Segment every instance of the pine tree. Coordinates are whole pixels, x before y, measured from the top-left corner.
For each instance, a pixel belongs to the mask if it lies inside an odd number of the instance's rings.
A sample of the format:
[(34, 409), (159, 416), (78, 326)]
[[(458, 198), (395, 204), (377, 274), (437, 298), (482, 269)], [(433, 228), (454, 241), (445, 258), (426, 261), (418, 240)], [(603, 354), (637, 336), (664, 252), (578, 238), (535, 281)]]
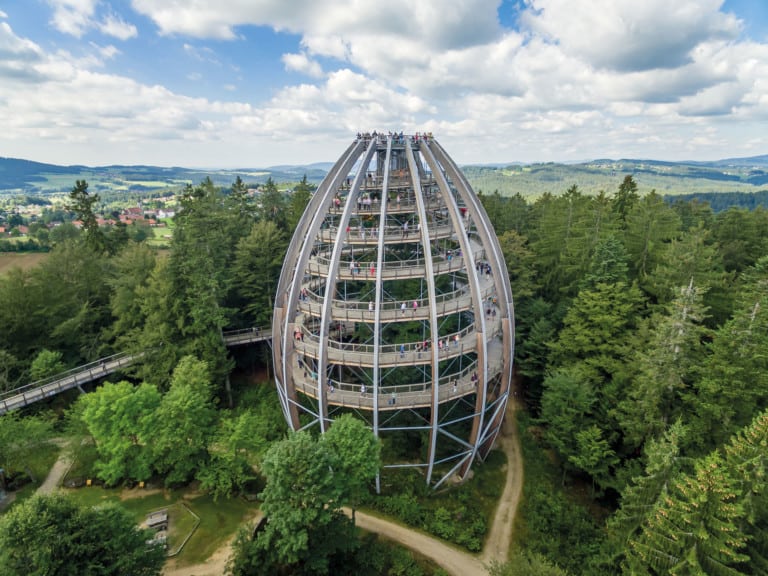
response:
[(69, 203), (66, 205), (66, 209), (74, 212), (77, 218), (81, 223), (81, 227), (85, 235), (85, 242), (92, 249), (97, 252), (103, 252), (106, 248), (106, 240), (103, 233), (99, 228), (94, 208), (99, 203), (100, 199), (99, 194), (90, 194), (88, 191), (88, 183), (84, 180), (77, 180), (69, 195)]
[(768, 489), (766, 473), (768, 469), (768, 410), (756, 417), (750, 425), (734, 436), (725, 450), (725, 459), (728, 470), (735, 481), (745, 513), (742, 532), (748, 536), (747, 553), (750, 559), (750, 569), (752, 574), (768, 574)]
[(698, 461), (692, 474), (684, 474), (675, 479), (668, 494), (661, 498), (659, 504), (643, 526), (641, 534), (631, 541), (624, 568), (626, 574), (636, 574), (686, 576), (691, 575), (735, 576), (746, 574), (745, 565), (749, 558), (743, 552), (748, 538), (738, 529), (744, 517), (743, 508), (738, 501), (739, 493), (733, 480), (728, 476), (721, 456), (716, 452)]
[[(574, 279), (569, 283), (560, 287), (564, 293), (574, 293), (583, 283), (585, 274), (594, 266), (594, 260), (597, 250), (613, 237), (617, 228), (616, 217), (612, 210), (609, 198), (601, 191), (598, 195), (589, 198), (573, 215), (570, 238), (568, 244), (563, 249), (559, 266), (567, 279)], [(623, 248), (618, 258), (626, 258)], [(626, 280), (626, 275), (620, 279)], [(574, 199), (579, 198), (574, 195)]]
[(732, 305), (731, 292), (727, 289), (731, 282), (731, 275), (724, 272), (721, 258), (716, 246), (710, 242), (710, 232), (701, 226), (696, 226), (678, 239), (673, 239), (667, 247), (665, 255), (648, 280), (648, 288), (660, 304), (670, 302), (676, 295), (680, 286), (686, 285), (692, 280), (699, 289), (705, 289), (706, 293), (704, 301), (716, 324), (722, 323), (729, 315)]
[(608, 559), (612, 566), (617, 565), (624, 553), (629, 539), (636, 537), (640, 527), (653, 512), (662, 498), (667, 496), (672, 479), (681, 471), (684, 460), (680, 454), (680, 444), (684, 430), (681, 422), (677, 421), (669, 427), (659, 439), (651, 438), (645, 445), (645, 463), (643, 475), (637, 477), (622, 491), (620, 507), (607, 523), (608, 539), (607, 546), (609, 550)]
[(650, 339), (637, 353), (633, 363), (631, 384), (628, 398), (620, 405), (622, 429), (625, 435), (625, 442), (631, 447), (639, 447), (648, 438), (659, 437), (674, 420), (681, 416), (685, 408), (684, 399), (690, 396), (693, 383), (696, 379), (700, 364), (704, 359), (705, 347), (704, 342), (710, 332), (702, 324), (706, 315), (706, 308), (702, 303), (703, 293), (691, 281), (688, 286), (681, 289), (679, 295), (669, 306), (665, 316), (654, 318)]
[(768, 226), (768, 211), (763, 206), (759, 206), (753, 210), (735, 207), (718, 214), (711, 228), (714, 241), (718, 243), (725, 271), (738, 273), (755, 264), (757, 259), (768, 252), (768, 236), (764, 233)]
[(284, 233), (271, 220), (262, 220), (255, 224), (248, 235), (240, 240), (237, 247), (233, 267), (233, 287), (240, 299), (240, 308), (248, 318), (250, 326), (266, 326), (270, 325), (276, 286), (285, 256), (288, 243)]
[(623, 358), (627, 352), (628, 337), (635, 324), (644, 300), (636, 286), (629, 286), (622, 281), (613, 283), (598, 282), (593, 288), (580, 291), (564, 318), (564, 328), (560, 331), (557, 341), (552, 344), (551, 362), (557, 365), (565, 365), (575, 361), (584, 360), (589, 364), (612, 374), (616, 362)]
[(629, 257), (629, 262), (634, 276), (643, 290), (647, 290), (647, 278), (663, 258), (666, 246), (678, 233), (680, 225), (679, 217), (664, 201), (659, 195), (653, 191), (638, 202), (627, 214), (624, 241)]
[(304, 174), (302, 179), (294, 189), (290, 197), (288, 208), (288, 215), (287, 222), (288, 230), (292, 232), (296, 227), (305, 210), (311, 199), (314, 188), (307, 180), (306, 174)]
[(263, 187), (261, 192), (260, 201), (261, 206), (259, 212), (261, 220), (270, 220), (276, 223), (283, 230), (287, 229), (286, 206), (286, 201), (285, 197), (278, 189), (274, 181), (269, 177)]
[(578, 432), (592, 425), (594, 421), (592, 415), (597, 396), (594, 383), (594, 373), (583, 363), (556, 370), (545, 379), (543, 386), (541, 413), (541, 421), (547, 425), (546, 437), (550, 445), (555, 448), (565, 464), (572, 463), (572, 458), (578, 457), (580, 451), (576, 437)]
[(742, 275), (742, 287), (737, 296), (734, 316), (716, 332), (711, 348), (712, 352), (702, 372), (703, 376), (697, 384), (697, 394), (691, 398), (691, 411), (697, 415), (694, 421), (696, 432), (693, 438), (701, 448), (709, 449), (727, 440), (730, 435), (749, 423), (756, 414), (768, 408), (768, 294), (768, 257), (764, 257)]
[[(534, 206), (534, 216), (537, 220), (536, 233), (531, 235), (531, 247), (536, 256), (536, 263), (540, 272), (539, 276), (542, 280), (544, 293), (550, 296), (550, 300), (555, 301), (563, 294), (573, 296), (576, 292), (580, 269), (583, 260), (580, 254), (573, 255), (578, 251), (573, 242), (580, 243), (581, 235), (577, 234), (578, 224), (587, 213), (591, 198), (582, 195), (577, 186), (572, 186), (561, 197), (544, 196)], [(577, 265), (566, 265), (566, 256), (577, 259)]]
[(626, 175), (624, 179), (612, 201), (614, 211), (618, 216), (622, 226), (626, 225), (627, 215), (630, 211), (637, 203), (639, 199), (638, 186), (631, 175)]

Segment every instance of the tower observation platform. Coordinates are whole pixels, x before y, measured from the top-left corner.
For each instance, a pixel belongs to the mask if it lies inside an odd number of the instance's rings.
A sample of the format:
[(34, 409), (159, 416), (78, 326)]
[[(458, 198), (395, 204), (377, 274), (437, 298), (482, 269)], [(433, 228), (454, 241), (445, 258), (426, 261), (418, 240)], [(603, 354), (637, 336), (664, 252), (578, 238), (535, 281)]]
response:
[(293, 430), (317, 427), (323, 433), (341, 413), (350, 411), (365, 420), (384, 445), (385, 469), (411, 467), (421, 470), (427, 483), (437, 487), (450, 478), (464, 479), (475, 459), (487, 456), (499, 431), (510, 389), (514, 340), (513, 304), (507, 269), (495, 234), (480, 201), (455, 163), (432, 135), (360, 134), (343, 153), (313, 195), (291, 241), (278, 286), (273, 321), (273, 351), (277, 387), (285, 417)]

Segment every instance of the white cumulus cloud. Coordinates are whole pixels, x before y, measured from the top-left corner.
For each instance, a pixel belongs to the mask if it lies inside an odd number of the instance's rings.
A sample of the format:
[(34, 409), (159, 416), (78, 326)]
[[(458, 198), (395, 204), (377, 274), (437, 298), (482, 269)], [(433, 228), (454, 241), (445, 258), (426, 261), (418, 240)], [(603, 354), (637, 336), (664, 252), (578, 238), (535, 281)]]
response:
[[(49, 51), (15, 34), (6, 21), (0, 21), (0, 117), (6, 133), (0, 144), (33, 150), (41, 140), (70, 142), (66, 152), (74, 156), (99, 141), (97, 154), (115, 154), (122, 162), (151, 153), (179, 165), (217, 164), (210, 150), (220, 150), (220, 161), (254, 166), (279, 161), (331, 160), (330, 143), (344, 144), (355, 131), (376, 130), (434, 131), (459, 161), (563, 160), (616, 155), (666, 158), (691, 157), (731, 146), (728, 155), (764, 153), (768, 103), (768, 44), (742, 38), (743, 22), (722, 10), (723, 0), (520, 0), (516, 28), (503, 27), (498, 18), (499, 0), (390, 0), (382, 3), (351, 0), (131, 0), (132, 9), (153, 21), (164, 43), (173, 43), (192, 60), (216, 65), (222, 99), (196, 97), (108, 72), (106, 64), (120, 53), (114, 46), (91, 44), (84, 52)], [(286, 70), (304, 75), (300, 84), (287, 87), (264, 72), (265, 97), (250, 100), (242, 79), (260, 72), (243, 61), (239, 71), (222, 41), (244, 45), (254, 25), (297, 36), (299, 41), (276, 56)], [(90, 28), (125, 41), (139, 34), (127, 12), (116, 15), (106, 0), (47, 0), (54, 9), (52, 21), (58, 30), (78, 37)], [(199, 96), (207, 83), (194, 68), (180, 71)]]
[(53, 13), (51, 24), (59, 31), (79, 38), (92, 23), (92, 18), (98, 0), (47, 0), (53, 9)]
[(124, 41), (137, 36), (138, 32), (136, 26), (124, 20), (119, 16), (114, 14), (109, 14), (102, 20), (98, 26), (100, 31), (104, 34)]
[(281, 58), (287, 70), (299, 72), (315, 78), (319, 78), (323, 76), (323, 72), (322, 68), (318, 62), (311, 59), (304, 53), (285, 53)]

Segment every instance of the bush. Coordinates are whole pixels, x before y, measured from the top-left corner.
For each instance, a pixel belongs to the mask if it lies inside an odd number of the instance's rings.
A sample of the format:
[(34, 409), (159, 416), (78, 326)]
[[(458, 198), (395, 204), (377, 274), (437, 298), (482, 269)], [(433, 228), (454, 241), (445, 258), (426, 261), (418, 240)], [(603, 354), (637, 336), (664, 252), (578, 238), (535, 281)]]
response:
[(399, 470), (386, 473), (383, 495), (370, 494), (363, 504), (368, 507), (394, 517), (411, 526), (418, 527), (433, 535), (463, 547), (473, 553), (481, 550), (491, 517), (504, 486), (506, 457), (499, 451), (492, 451), (486, 461), (476, 467), (474, 477), (466, 483), (438, 492), (427, 486), (422, 475), (411, 470)]
[(413, 494), (400, 494), (391, 496), (382, 496), (375, 507), (385, 513), (394, 516), (409, 525), (414, 526), (422, 524), (423, 516), (420, 503)]

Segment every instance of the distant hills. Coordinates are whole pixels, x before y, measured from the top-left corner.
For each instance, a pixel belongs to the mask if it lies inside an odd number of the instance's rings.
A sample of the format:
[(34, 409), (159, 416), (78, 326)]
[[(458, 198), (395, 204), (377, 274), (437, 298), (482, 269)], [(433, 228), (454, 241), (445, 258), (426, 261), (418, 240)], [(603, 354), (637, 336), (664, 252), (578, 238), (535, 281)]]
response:
[[(554, 163), (475, 165), (463, 166), (464, 171), (475, 190), (490, 193), (497, 191), (503, 195), (521, 194), (526, 197), (536, 197), (546, 192), (559, 194), (575, 184), (583, 193), (614, 192), (626, 175), (631, 174), (638, 184), (641, 194), (654, 190), (663, 195), (693, 195), (729, 192), (750, 193), (768, 190), (768, 154), (746, 158), (732, 158), (715, 161), (670, 162), (651, 160), (623, 159), (617, 160), (601, 159), (575, 164)], [(277, 182), (298, 182), (305, 174), (310, 182), (319, 183), (332, 166), (331, 162), (302, 165), (283, 165), (264, 168), (249, 168), (224, 170), (172, 167), (111, 165), (100, 167), (90, 167), (82, 165), (62, 166), (12, 158), (0, 158), (0, 194), (45, 194), (69, 192), (77, 179), (86, 179), (93, 191), (148, 191), (180, 188), (189, 183), (196, 184), (209, 176), (216, 185), (228, 186), (238, 177), (250, 184), (263, 183), (270, 177)]]
[(0, 194), (50, 194), (70, 191), (78, 179), (88, 180), (90, 190), (131, 191), (145, 191), (180, 188), (188, 184), (197, 184), (209, 176), (215, 184), (224, 186), (231, 185), (238, 176), (247, 183), (263, 183), (270, 177), (277, 182), (298, 182), (306, 175), (309, 181), (319, 183), (333, 164), (329, 163), (319, 163), (306, 166), (293, 166), (289, 165), (260, 169), (247, 168), (226, 170), (206, 169), (194, 169), (179, 167), (161, 167), (146, 165), (114, 165), (98, 167), (90, 167), (81, 165), (61, 166), (20, 159), (0, 157)]
[(476, 190), (491, 193), (497, 190), (503, 195), (519, 193), (527, 197), (535, 197), (547, 192), (558, 194), (575, 185), (583, 192), (593, 194), (602, 190), (609, 194), (616, 191), (626, 175), (632, 175), (642, 194), (654, 190), (663, 195), (682, 195), (731, 192), (755, 192), (768, 189), (768, 155), (701, 162), (670, 162), (650, 160), (624, 159), (617, 160), (603, 159), (575, 164), (549, 163), (525, 164), (513, 164), (502, 167), (470, 166), (462, 168)]

